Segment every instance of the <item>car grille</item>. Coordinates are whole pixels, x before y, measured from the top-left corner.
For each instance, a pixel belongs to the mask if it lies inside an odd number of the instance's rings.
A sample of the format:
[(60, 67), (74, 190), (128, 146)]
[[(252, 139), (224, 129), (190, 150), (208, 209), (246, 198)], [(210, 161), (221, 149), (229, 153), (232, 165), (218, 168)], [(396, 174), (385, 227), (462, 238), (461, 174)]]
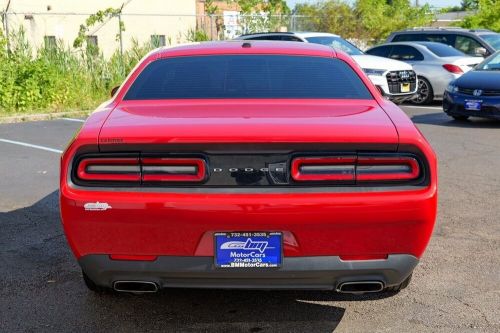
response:
[(411, 92), (415, 91), (416, 87), (416, 75), (414, 71), (410, 70), (405, 70), (403, 71), (393, 71), (389, 72), (386, 76), (390, 93), (401, 93), (401, 84), (405, 83), (409, 83)]
[[(481, 90), (481, 94), (478, 95), (478, 97), (481, 96), (500, 96), (500, 90)], [(478, 89), (474, 89), (458, 87), (458, 92), (462, 93), (463, 94), (475, 96), (474, 93), (475, 90), (480, 90)]]

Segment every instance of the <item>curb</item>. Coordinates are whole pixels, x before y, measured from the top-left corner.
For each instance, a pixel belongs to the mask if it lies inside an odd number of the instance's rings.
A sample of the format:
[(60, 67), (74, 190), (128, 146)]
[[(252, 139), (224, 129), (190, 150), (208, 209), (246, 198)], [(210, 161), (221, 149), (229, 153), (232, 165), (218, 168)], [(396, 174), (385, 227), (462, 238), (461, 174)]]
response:
[(28, 121), (38, 121), (49, 120), (67, 117), (86, 117), (93, 111), (87, 110), (89, 111), (72, 111), (52, 113), (36, 114), (19, 115), (15, 116), (4, 117), (0, 116), (0, 123), (16, 123)]

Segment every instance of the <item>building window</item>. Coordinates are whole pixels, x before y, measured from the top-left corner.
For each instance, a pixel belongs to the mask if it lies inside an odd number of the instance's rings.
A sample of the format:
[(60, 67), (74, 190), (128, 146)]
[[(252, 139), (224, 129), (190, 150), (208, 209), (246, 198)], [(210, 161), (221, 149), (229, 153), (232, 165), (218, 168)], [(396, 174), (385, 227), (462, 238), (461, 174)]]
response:
[(151, 45), (154, 47), (161, 47), (166, 45), (166, 40), (165, 35), (151, 35)]
[(86, 40), (87, 46), (91, 46), (96, 47), (98, 46), (98, 37), (94, 35), (90, 36), (86, 36)]
[(50, 49), (55, 48), (57, 46), (56, 41), (56, 37), (54, 36), (44, 36), (44, 44), (45, 48)]

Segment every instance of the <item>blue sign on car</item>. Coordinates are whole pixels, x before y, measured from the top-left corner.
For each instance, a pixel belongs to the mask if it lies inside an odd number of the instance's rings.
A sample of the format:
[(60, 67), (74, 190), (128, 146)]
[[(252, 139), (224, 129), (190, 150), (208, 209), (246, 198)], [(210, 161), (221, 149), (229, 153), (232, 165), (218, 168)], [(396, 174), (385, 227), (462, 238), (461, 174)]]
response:
[(215, 266), (223, 268), (275, 268), (281, 266), (282, 262), (282, 232), (219, 232), (215, 234), (214, 244), (215, 242)]

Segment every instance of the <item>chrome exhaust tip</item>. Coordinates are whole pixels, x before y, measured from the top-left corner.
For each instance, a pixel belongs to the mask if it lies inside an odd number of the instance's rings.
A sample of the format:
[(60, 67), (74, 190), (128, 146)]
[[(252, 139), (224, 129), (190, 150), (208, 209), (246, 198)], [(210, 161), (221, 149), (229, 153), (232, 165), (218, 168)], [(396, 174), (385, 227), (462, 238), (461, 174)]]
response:
[(381, 292), (384, 288), (384, 283), (380, 281), (352, 281), (348, 282), (344, 282), (340, 284), (336, 289), (337, 292), (342, 293), (359, 294), (375, 292)]
[(115, 281), (113, 284), (113, 289), (118, 292), (142, 293), (156, 293), (159, 289), (157, 284), (153, 282), (147, 281)]

